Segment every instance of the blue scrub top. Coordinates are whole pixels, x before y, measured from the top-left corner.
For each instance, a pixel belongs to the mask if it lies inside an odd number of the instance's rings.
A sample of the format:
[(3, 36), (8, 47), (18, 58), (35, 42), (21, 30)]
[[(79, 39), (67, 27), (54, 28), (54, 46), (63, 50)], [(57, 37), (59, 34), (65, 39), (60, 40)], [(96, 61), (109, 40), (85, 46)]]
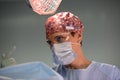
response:
[(93, 61), (92, 62), (86, 69), (69, 69), (64, 67), (66, 66), (60, 65), (54, 69), (59, 73), (59, 74), (63, 76), (64, 80), (120, 80), (120, 71), (116, 66), (104, 63), (101, 63)]

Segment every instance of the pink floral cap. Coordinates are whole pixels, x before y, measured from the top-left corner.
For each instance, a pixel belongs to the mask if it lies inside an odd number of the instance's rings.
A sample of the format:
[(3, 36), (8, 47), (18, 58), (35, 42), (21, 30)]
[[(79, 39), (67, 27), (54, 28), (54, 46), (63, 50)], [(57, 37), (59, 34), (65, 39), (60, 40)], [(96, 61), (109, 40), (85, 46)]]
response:
[(56, 13), (56, 14), (48, 18), (45, 25), (46, 29), (46, 37), (48, 40), (48, 36), (54, 33), (59, 32), (78, 32), (82, 33), (84, 29), (84, 27), (81, 21), (78, 17), (73, 14), (69, 12), (59, 12), (61, 13)]

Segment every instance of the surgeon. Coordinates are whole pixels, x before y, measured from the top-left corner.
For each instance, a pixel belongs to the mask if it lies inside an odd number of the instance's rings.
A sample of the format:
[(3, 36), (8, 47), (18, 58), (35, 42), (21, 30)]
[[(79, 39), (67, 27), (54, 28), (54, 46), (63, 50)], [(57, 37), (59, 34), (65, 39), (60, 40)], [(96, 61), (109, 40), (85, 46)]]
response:
[(110, 64), (95, 62), (97, 61), (91, 61), (84, 56), (84, 53), (82, 49), (82, 42), (83, 36), (84, 26), (80, 19), (76, 16), (70, 12), (59, 12), (54, 15), (49, 17), (46, 22), (45, 25), (46, 29), (46, 33), (47, 43), (48, 43), (53, 54), (53, 60), (56, 65), (57, 63), (57, 65), (54, 69), (61, 75), (63, 76), (64, 80), (120, 80), (120, 70), (115, 66)]

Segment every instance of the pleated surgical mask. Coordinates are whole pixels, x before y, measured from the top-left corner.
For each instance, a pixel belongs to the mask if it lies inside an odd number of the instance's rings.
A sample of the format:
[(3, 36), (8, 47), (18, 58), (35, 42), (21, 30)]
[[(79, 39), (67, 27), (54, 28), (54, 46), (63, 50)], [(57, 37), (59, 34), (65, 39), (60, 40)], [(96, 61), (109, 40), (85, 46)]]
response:
[(71, 62), (75, 60), (76, 56), (76, 55), (73, 50), (72, 47), (72, 43), (70, 42), (62, 42), (64, 43), (55, 44), (54, 43), (52, 48), (53, 56), (53, 60), (55, 64), (59, 64), (66, 65), (71, 63)]

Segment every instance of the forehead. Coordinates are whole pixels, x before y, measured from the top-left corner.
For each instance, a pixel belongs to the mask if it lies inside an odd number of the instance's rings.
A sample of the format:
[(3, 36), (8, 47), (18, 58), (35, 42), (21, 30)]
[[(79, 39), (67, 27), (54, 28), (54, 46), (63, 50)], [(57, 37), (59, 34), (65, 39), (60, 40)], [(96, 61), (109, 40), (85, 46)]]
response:
[(69, 32), (58, 32), (54, 33), (48, 36), (48, 39), (55, 38), (53, 37), (60, 36), (67, 36), (71, 33)]

